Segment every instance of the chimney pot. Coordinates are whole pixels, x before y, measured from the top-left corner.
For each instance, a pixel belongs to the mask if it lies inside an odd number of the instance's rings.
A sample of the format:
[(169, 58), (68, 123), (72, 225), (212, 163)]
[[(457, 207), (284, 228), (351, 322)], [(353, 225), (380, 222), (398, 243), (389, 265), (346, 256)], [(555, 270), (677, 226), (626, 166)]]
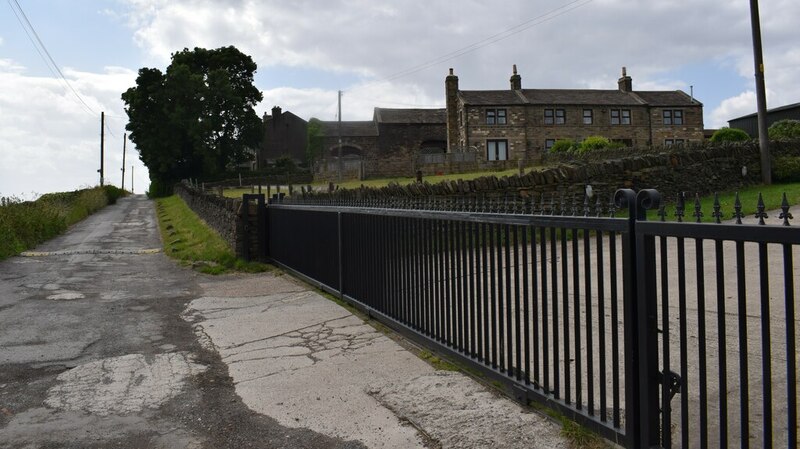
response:
[(517, 68), (516, 64), (513, 64), (513, 74), (516, 75), (517, 73)]
[(453, 68), (449, 68), (449, 75), (454, 75), (454, 71)]
[(622, 75), (623, 77), (627, 76), (626, 69), (626, 68), (624, 65), (622, 68)]

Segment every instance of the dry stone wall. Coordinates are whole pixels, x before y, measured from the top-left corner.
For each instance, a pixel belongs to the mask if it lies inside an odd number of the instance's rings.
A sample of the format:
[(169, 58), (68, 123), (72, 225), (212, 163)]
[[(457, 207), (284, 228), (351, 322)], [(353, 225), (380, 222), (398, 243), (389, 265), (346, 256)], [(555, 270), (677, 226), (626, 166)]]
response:
[[(332, 193), (317, 193), (312, 195), (323, 198), (330, 196), (340, 199), (365, 199), (431, 197), (501, 198), (514, 199), (538, 198), (541, 194), (563, 196), (567, 198), (582, 198), (588, 184), (594, 193), (609, 199), (618, 188), (642, 189), (649, 188), (658, 189), (669, 202), (680, 192), (704, 194), (733, 189), (759, 183), (761, 178), (758, 146), (755, 141), (744, 144), (672, 148), (657, 152), (630, 155), (631, 150), (602, 152), (583, 158), (571, 160), (551, 160), (554, 166), (520, 175), (498, 177), (489, 175), (472, 180), (445, 181), (434, 184), (424, 181), (402, 186), (395, 184), (379, 188), (339, 189)], [(771, 147), (773, 158), (782, 155), (800, 156), (800, 142), (774, 142)]]

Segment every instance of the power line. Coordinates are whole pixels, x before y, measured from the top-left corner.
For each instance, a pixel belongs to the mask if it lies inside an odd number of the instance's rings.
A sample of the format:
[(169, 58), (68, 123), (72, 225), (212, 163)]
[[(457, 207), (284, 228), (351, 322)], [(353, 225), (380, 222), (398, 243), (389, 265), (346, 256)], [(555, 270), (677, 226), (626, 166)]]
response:
[(594, 0), (573, 0), (573, 1), (535, 17), (527, 20), (507, 29), (475, 42), (469, 45), (445, 54), (381, 79), (351, 89), (351, 91), (361, 89), (376, 84), (390, 81), (416, 73), (447, 61), (455, 59), (520, 33), (526, 30), (556, 18), (591, 3)]
[[(64, 75), (48, 50), (17, 0), (8, 0), (8, 3), (18, 20), (23, 29), (39, 55), (43, 60), (50, 71), (55, 77), (60, 78), (69, 89), (86, 109), (89, 113), (95, 116), (98, 115), (84, 100), (67, 79)], [(24, 18), (25, 24), (21, 23)]]

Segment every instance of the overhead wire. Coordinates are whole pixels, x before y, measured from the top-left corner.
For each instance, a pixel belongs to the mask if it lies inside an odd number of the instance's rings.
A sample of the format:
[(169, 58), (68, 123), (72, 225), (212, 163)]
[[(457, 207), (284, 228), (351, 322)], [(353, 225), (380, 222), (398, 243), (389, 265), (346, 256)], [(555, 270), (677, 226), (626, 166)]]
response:
[(480, 40), (461, 48), (439, 56), (422, 63), (397, 72), (384, 78), (360, 85), (348, 90), (350, 92), (363, 89), (373, 85), (395, 80), (427, 69), (447, 61), (455, 59), (518, 34), (533, 27), (554, 19), (586, 5), (594, 0), (574, 0), (561, 6)]

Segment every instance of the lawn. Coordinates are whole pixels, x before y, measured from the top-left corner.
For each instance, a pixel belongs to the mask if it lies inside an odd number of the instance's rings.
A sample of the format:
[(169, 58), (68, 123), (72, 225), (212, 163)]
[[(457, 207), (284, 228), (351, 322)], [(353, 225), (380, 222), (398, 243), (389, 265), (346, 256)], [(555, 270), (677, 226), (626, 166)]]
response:
[[(738, 190), (743, 215), (753, 215), (757, 211), (758, 197), (761, 192), (766, 211), (780, 209), (783, 195), (786, 192), (788, 204), (793, 205), (800, 204), (800, 183), (788, 183), (784, 184), (774, 184), (769, 186), (757, 185)], [(732, 190), (718, 193), (723, 220), (731, 219), (734, 211), (734, 206), (736, 191)], [(702, 222), (714, 222), (715, 218), (712, 215), (714, 203), (714, 194), (700, 197), (701, 210), (703, 213)], [(686, 197), (684, 221), (695, 221), (697, 217), (693, 216), (695, 209), (695, 197)], [(676, 198), (661, 198), (667, 201), (666, 210), (667, 220), (671, 221), (675, 219), (675, 204)], [(657, 211), (650, 210), (648, 214), (648, 220), (658, 220)], [(770, 216), (771, 222), (776, 224), (775, 217)]]

